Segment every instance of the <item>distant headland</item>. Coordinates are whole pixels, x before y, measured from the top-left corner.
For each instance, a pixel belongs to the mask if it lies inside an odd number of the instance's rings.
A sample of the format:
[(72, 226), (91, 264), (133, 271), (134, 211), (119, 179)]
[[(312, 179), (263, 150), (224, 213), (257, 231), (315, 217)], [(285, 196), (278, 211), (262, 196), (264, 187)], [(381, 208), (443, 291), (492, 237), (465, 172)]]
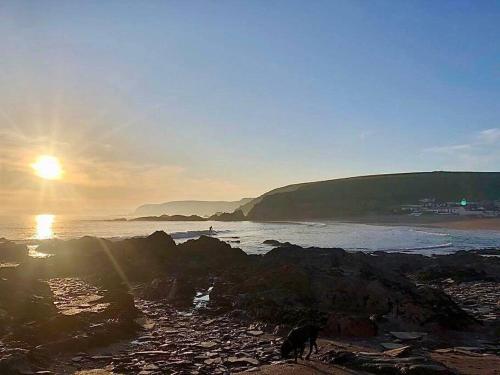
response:
[(134, 214), (136, 216), (181, 215), (186, 216), (196, 215), (203, 217), (207, 217), (224, 212), (232, 212), (238, 208), (252, 201), (254, 198), (244, 198), (237, 201), (202, 201), (196, 200), (174, 201), (155, 204), (144, 204), (135, 209)]

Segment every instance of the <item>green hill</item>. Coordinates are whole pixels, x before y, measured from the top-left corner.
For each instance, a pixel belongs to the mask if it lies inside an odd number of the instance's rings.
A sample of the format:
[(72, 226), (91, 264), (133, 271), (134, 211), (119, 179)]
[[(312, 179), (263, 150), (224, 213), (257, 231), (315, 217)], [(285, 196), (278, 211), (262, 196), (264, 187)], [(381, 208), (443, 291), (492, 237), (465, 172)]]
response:
[(281, 220), (327, 218), (389, 213), (403, 204), (410, 204), (417, 203), (420, 198), (434, 198), (439, 202), (458, 201), (465, 197), (468, 201), (500, 200), (500, 172), (423, 172), (421, 173), (409, 173), (363, 176), (292, 185), (270, 191), (241, 207), (249, 219), (258, 220)]

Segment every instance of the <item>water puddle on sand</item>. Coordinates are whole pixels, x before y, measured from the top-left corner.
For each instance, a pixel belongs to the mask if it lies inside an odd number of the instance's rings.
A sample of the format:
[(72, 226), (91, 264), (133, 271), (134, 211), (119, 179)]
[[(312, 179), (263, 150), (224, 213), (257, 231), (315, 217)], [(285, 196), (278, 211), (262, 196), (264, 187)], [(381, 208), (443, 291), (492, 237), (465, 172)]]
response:
[(9, 262), (2, 262), (4, 263), (0, 263), (0, 268), (15, 268), (19, 266), (20, 265), (19, 263)]
[(51, 289), (54, 296), (54, 303), (60, 312), (64, 315), (75, 315), (84, 312), (92, 312), (99, 313), (106, 309), (111, 304), (99, 302), (103, 297), (103, 292), (97, 288), (78, 278), (54, 278), (47, 281)]
[(205, 308), (208, 304), (210, 300), (210, 293), (213, 289), (213, 285), (212, 287), (211, 285), (205, 293), (201, 292), (197, 292), (197, 293), (193, 300), (194, 309), (196, 310), (198, 309)]

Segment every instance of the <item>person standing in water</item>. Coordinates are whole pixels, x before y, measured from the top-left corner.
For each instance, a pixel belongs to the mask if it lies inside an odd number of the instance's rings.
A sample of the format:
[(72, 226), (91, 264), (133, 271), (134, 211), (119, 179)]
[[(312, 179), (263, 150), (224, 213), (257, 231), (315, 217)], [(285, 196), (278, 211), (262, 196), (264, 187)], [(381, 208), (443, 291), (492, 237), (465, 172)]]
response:
[(209, 234), (213, 234), (213, 228), (211, 225), (209, 228)]

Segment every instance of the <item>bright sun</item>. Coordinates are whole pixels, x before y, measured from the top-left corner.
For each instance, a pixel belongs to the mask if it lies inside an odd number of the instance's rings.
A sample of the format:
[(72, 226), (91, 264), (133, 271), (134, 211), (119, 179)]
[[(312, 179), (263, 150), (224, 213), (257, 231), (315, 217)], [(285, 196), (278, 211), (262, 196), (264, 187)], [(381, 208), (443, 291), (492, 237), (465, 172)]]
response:
[(37, 175), (42, 178), (51, 180), (60, 179), (62, 176), (62, 169), (61, 165), (59, 161), (56, 157), (47, 155), (42, 155), (37, 158), (36, 162), (31, 165)]

